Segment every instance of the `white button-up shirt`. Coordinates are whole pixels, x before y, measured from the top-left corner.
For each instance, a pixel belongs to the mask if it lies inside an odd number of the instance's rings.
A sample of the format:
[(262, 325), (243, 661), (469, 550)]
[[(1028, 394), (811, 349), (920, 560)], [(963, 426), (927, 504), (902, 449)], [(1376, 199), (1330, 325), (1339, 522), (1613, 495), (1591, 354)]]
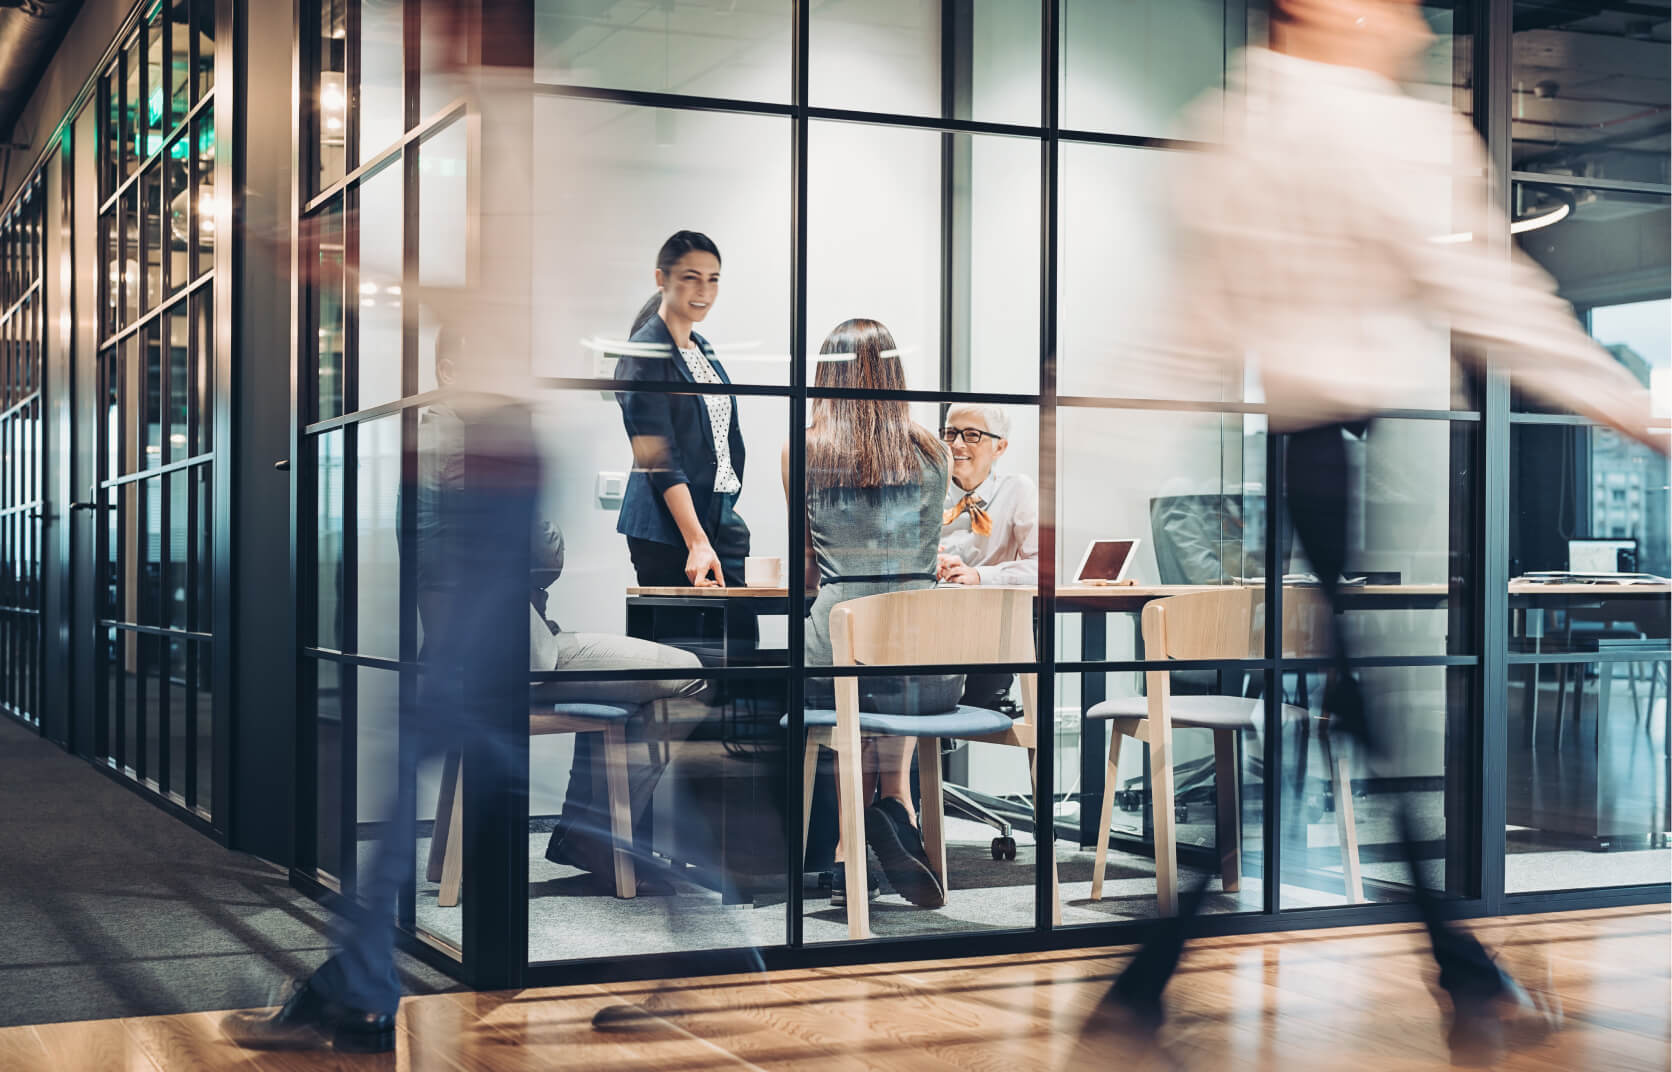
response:
[(1234, 383), (1246, 360), (1256, 365), (1275, 431), (1362, 419), (1397, 407), (1447, 408), (1451, 365), (1446, 331), (1470, 358), (1490, 357), (1508, 367), (1518, 387), (1543, 401), (1641, 430), (1649, 419), (1648, 392), (1583, 332), (1546, 273), (1520, 251), (1492, 251), (1485, 244), (1491, 220), (1502, 229), (1502, 210), (1489, 195), (1487, 160), (1475, 131), (1447, 106), (1406, 96), (1394, 83), (1370, 72), (1251, 48), (1244, 50), (1227, 92), (1203, 102), (1203, 118), (1223, 122), (1222, 144), (1190, 156), (1177, 189), (1183, 252), (1168, 331), (1155, 356), (1182, 380)]
[[(1038, 494), (1034, 483), (1025, 475), (991, 473), (973, 492), (992, 522), (991, 531), (986, 534), (973, 533), (969, 511), (964, 511), (942, 528), (941, 543), (944, 553), (958, 556), (966, 565), (975, 568), (982, 584), (1036, 584), (1038, 565)], [(948, 485), (945, 509), (953, 509), (967, 493), (953, 482)]]

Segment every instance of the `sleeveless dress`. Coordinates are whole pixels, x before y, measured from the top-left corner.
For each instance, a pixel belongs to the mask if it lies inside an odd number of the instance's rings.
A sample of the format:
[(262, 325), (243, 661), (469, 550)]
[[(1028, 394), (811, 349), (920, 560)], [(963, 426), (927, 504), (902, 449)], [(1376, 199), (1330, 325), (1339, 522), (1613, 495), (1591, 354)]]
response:
[[(841, 602), (874, 594), (934, 588), (941, 523), (949, 461), (921, 459), (920, 480), (910, 484), (875, 488), (833, 487), (808, 490), (808, 522), (810, 537), (820, 574), (820, 590), (809, 612), (805, 632), (805, 654), (807, 666), (830, 665), (832, 658), (829, 630), (830, 609)], [(906, 678), (860, 678), (861, 710), (899, 714), (929, 714), (955, 709), (962, 694), (964, 675), (917, 675)], [(807, 706), (826, 710), (834, 706), (833, 679), (812, 677), (807, 684)]]

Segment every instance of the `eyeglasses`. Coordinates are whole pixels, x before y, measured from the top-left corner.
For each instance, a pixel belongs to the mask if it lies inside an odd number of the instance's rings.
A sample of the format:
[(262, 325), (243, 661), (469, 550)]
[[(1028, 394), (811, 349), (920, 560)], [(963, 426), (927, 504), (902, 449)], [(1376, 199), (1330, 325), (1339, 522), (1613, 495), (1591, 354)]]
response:
[(946, 443), (951, 444), (961, 438), (966, 445), (978, 445), (983, 437), (1000, 440), (1005, 437), (985, 430), (973, 428), (959, 428), (950, 426), (942, 428), (940, 433), (941, 437)]

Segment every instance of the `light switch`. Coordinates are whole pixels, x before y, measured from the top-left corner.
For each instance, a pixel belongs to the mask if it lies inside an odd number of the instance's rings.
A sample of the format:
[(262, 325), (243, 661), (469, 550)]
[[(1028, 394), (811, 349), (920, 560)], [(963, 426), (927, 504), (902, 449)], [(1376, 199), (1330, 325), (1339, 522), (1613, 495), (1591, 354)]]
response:
[(619, 508), (623, 502), (627, 480), (627, 473), (600, 471), (597, 476), (596, 489), (598, 504), (601, 508)]

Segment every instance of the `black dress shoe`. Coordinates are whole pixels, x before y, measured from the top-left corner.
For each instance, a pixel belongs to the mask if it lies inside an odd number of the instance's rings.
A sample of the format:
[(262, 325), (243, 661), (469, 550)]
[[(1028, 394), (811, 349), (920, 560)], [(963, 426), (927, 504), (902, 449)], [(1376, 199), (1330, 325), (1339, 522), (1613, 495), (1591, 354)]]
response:
[(223, 1031), (235, 1045), (250, 1049), (323, 1049), (328, 1042), (338, 1051), (353, 1053), (381, 1053), (395, 1049), (395, 1014), (353, 1008), (325, 1000), (304, 979), (294, 982), (287, 998), (276, 1011), (242, 1011), (228, 1014), (222, 1022)]
[(885, 797), (867, 809), (864, 816), (867, 841), (875, 851), (891, 886), (911, 903), (920, 907), (937, 908), (945, 904), (945, 892), (930, 865), (920, 832), (911, 822), (903, 804), (892, 797)]

